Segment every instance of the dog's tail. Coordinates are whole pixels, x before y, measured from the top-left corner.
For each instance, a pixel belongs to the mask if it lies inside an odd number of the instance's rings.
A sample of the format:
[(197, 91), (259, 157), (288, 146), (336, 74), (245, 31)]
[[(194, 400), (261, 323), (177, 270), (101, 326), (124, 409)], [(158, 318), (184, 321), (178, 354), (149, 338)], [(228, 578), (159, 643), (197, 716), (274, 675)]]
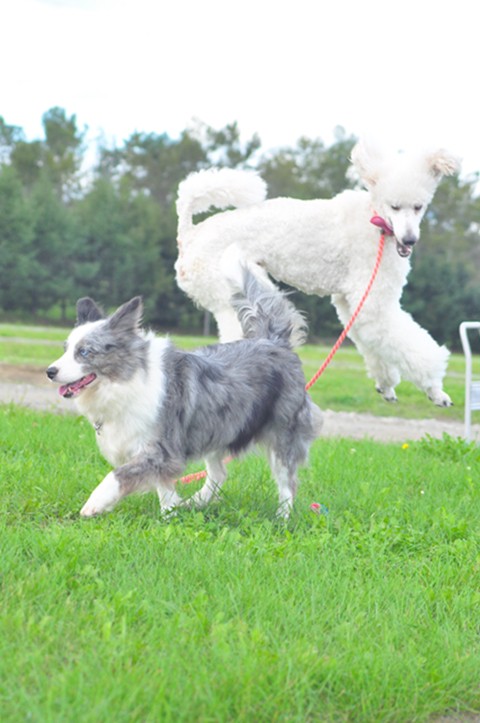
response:
[(178, 239), (192, 227), (194, 214), (207, 211), (213, 207), (220, 209), (231, 207), (238, 208), (255, 204), (264, 200), (266, 196), (266, 183), (256, 172), (250, 171), (225, 168), (205, 170), (190, 174), (186, 179), (179, 184), (176, 204), (178, 219)]
[(221, 267), (234, 293), (231, 300), (232, 305), (236, 312), (241, 325), (244, 338), (264, 338), (291, 348), (299, 346), (306, 340), (307, 328), (303, 314), (287, 299), (287, 294), (278, 289), (260, 266), (244, 260), (238, 247), (233, 244), (225, 250), (221, 260)]

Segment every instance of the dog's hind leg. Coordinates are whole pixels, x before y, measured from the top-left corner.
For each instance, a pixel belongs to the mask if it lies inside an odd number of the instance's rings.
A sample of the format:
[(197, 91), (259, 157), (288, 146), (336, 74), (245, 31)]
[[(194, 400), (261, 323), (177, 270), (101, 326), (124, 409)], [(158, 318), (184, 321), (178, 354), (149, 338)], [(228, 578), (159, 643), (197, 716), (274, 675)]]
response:
[(189, 503), (197, 507), (203, 507), (209, 503), (213, 497), (217, 497), (220, 490), (227, 477), (227, 473), (225, 465), (223, 461), (223, 455), (217, 454), (212, 454), (205, 458), (207, 475), (206, 480), (201, 489), (190, 498)]
[[(392, 363), (391, 356), (379, 354), (378, 349), (382, 344), (378, 337), (383, 333), (375, 328), (375, 324), (379, 322), (379, 318), (372, 319), (369, 326), (368, 307), (360, 312), (361, 318), (357, 320), (348, 335), (353, 342), (364, 359), (369, 378), (374, 379), (377, 392), (381, 394), (387, 402), (397, 402), (395, 387), (401, 382), (401, 376), (397, 367)], [(343, 325), (347, 324), (351, 317), (353, 310), (345, 296), (338, 294), (332, 295), (332, 301), (336, 309), (339, 319)], [(364, 326), (364, 334), (360, 331), (361, 321)], [(373, 342), (369, 338), (371, 333)]]
[(277, 484), (279, 497), (279, 506), (277, 512), (278, 516), (288, 520), (292, 508), (296, 493), (298, 484), (296, 473), (296, 468), (293, 469), (282, 460), (280, 455), (272, 449), (268, 449), (268, 456), (271, 470)]
[(175, 480), (170, 483), (159, 483), (157, 486), (157, 492), (159, 500), (161, 512), (167, 514), (171, 512), (175, 508), (184, 505), (185, 501), (177, 492), (175, 488)]

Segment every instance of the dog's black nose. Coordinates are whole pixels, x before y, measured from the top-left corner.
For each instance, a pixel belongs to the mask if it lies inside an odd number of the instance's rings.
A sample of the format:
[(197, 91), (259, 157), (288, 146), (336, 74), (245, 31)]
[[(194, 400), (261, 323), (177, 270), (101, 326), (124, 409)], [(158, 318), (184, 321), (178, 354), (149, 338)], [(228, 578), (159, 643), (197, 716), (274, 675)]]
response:
[(52, 380), (54, 379), (58, 372), (58, 368), (54, 366), (50, 366), (46, 371), (46, 373), (49, 379)]

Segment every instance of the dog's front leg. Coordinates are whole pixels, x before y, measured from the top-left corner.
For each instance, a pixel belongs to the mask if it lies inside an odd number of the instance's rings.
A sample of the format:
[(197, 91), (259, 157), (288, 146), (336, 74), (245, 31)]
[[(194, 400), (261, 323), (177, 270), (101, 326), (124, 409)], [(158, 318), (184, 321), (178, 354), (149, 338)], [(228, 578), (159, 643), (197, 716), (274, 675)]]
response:
[(387, 401), (396, 401), (394, 388), (402, 379), (413, 383), (419, 390), (423, 391), (435, 405), (447, 407), (452, 404), (450, 397), (444, 392), (442, 383), (448, 359), (448, 352), (445, 347), (441, 347), (406, 313), (402, 312), (403, 331), (398, 333), (399, 324), (372, 343), (365, 324), (359, 324), (357, 329), (352, 332), (351, 337), (365, 360), (369, 375), (375, 379), (377, 389)]
[[(370, 314), (368, 305), (361, 313), (361, 319), (356, 322), (349, 334), (349, 338), (354, 342), (359, 352), (363, 356), (369, 376), (374, 379), (376, 389), (387, 402), (397, 402), (395, 387), (401, 382), (401, 376), (391, 352), (385, 353), (382, 347), (388, 343), (387, 339), (389, 326), (385, 325), (386, 332), (376, 330), (382, 315), (377, 308)], [(331, 297), (341, 323), (345, 325), (349, 322), (356, 304), (350, 301), (346, 296), (335, 294)], [(398, 342), (393, 350), (396, 355), (398, 346)]]
[(80, 512), (81, 516), (86, 517), (93, 517), (108, 511), (112, 510), (117, 503), (124, 495), (124, 493), (114, 471), (108, 474), (92, 493)]
[[(427, 395), (436, 405), (448, 407), (452, 404), (450, 397), (443, 390), (443, 380), (446, 370), (449, 354), (446, 348), (437, 344), (428, 332), (415, 322), (411, 315), (400, 307), (396, 300), (381, 297), (372, 290), (371, 294), (349, 334), (365, 360), (369, 375), (375, 379), (377, 389), (387, 401), (397, 401), (394, 388), (402, 379), (411, 382)], [(354, 301), (336, 294), (332, 299), (342, 322), (346, 324), (355, 306)]]
[(140, 456), (110, 472), (92, 493), (80, 513), (82, 517), (92, 517), (103, 513), (112, 510), (122, 498), (135, 492), (144, 492), (156, 489), (159, 494), (162, 510), (169, 509), (178, 503), (180, 499), (174, 490), (174, 481), (183, 468), (183, 461), (173, 459), (164, 455), (160, 447), (154, 449), (151, 454)]

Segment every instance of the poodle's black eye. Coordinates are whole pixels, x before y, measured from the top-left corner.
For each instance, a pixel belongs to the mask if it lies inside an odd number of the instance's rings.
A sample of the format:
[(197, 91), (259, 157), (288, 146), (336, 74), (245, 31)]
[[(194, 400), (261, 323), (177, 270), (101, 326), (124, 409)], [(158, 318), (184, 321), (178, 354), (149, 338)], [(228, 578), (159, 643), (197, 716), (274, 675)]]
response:
[(400, 205), (394, 204), (392, 204), (391, 207), (392, 210), (395, 211), (399, 211), (400, 209)]
[(422, 210), (423, 206), (422, 204), (418, 204), (414, 205), (414, 211), (418, 213), (419, 212)]

